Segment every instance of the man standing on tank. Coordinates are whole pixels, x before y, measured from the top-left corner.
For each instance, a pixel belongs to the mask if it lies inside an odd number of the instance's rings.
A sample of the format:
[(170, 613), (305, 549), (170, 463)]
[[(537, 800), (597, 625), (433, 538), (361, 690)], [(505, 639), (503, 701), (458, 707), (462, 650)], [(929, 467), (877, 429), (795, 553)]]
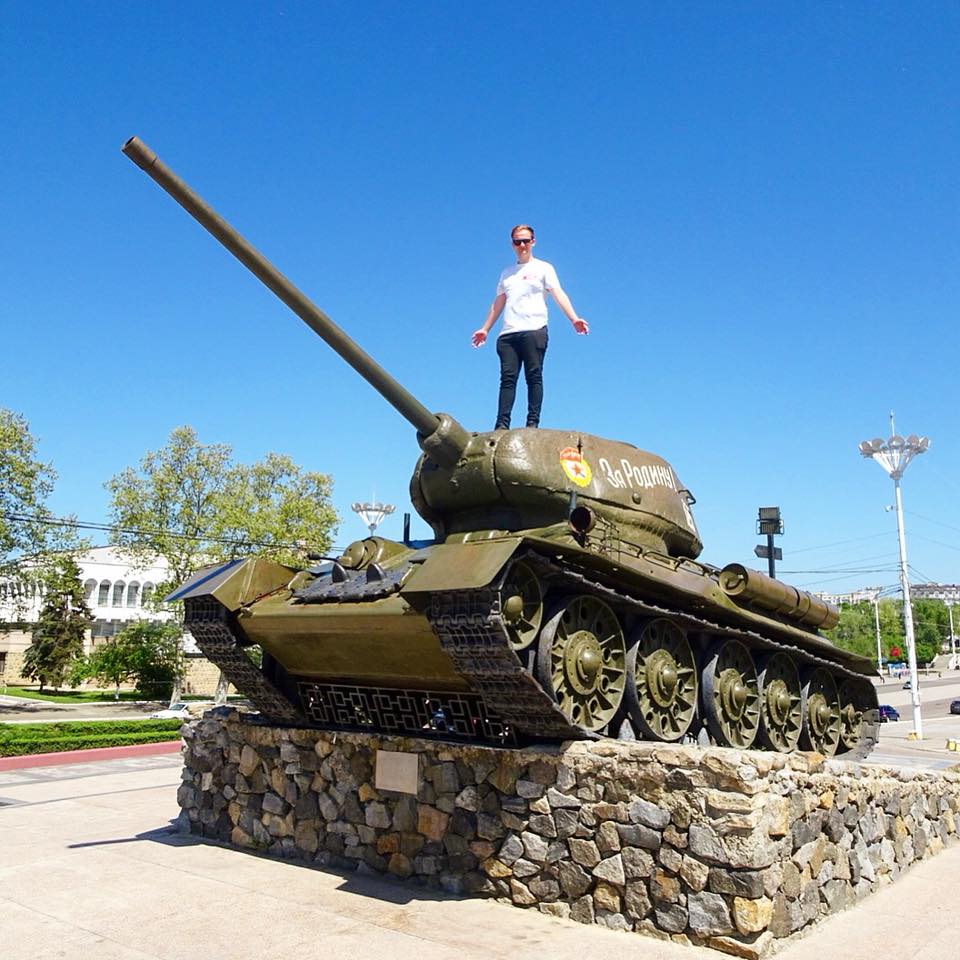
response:
[(521, 364), (524, 370), (528, 398), (527, 427), (538, 427), (543, 397), (542, 368), (548, 341), (548, 314), (545, 294), (549, 292), (580, 336), (590, 333), (588, 323), (577, 315), (569, 299), (559, 284), (555, 270), (550, 263), (533, 257), (532, 250), (536, 242), (534, 229), (526, 224), (519, 224), (511, 230), (511, 240), (518, 261), (501, 272), (495, 296), (483, 326), (472, 334), (473, 347), (480, 347), (485, 343), (489, 331), (503, 313), (503, 325), (497, 340), (497, 351), (501, 365), (498, 409), (495, 429), (508, 429), (516, 392), (516, 385)]

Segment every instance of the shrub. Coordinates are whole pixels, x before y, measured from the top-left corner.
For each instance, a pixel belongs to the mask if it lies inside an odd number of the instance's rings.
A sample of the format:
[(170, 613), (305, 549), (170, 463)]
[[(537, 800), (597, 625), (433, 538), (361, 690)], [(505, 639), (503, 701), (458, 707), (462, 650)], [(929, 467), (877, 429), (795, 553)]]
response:
[(173, 720), (64, 722), (48, 724), (0, 724), (0, 756), (12, 756), (144, 743), (167, 742), (178, 739), (181, 721)]

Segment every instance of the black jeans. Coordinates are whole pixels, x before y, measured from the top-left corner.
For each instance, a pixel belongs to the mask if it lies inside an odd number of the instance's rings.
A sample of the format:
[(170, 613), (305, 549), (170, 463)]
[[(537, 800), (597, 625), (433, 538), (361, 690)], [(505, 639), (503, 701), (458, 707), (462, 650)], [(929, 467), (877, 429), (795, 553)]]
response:
[(520, 366), (523, 366), (527, 390), (528, 408), (526, 426), (536, 428), (539, 424), (543, 395), (542, 366), (548, 343), (548, 332), (546, 326), (537, 330), (501, 335), (497, 341), (497, 351), (501, 365), (499, 400), (495, 429), (509, 429), (512, 410), (515, 401), (516, 387)]

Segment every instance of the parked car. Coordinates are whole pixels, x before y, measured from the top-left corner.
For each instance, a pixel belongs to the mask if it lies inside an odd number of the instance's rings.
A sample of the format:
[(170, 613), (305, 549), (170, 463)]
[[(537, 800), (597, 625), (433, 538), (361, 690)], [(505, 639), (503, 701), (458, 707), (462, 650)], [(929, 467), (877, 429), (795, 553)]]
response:
[(912, 689), (911, 688), (911, 680), (907, 679), (902, 685), (901, 689), (908, 690)]
[(188, 706), (185, 702), (175, 702), (167, 708), (151, 714), (151, 719), (186, 719), (191, 715)]
[(887, 704), (881, 704), (878, 708), (880, 722), (899, 721), (900, 715), (898, 711), (892, 706)]
[(951, 701), (950, 708), (950, 714), (960, 714), (960, 699), (955, 699)]

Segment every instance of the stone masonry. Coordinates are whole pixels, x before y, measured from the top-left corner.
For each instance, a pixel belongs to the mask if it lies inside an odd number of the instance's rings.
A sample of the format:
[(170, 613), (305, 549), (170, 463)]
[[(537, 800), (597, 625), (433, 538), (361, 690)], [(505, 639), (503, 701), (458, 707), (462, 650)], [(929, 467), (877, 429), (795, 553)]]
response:
[[(893, 881), (915, 861), (938, 853), (955, 834), (960, 801), (960, 775), (908, 773), (832, 760), (810, 753), (789, 755), (649, 743), (581, 742), (521, 750), (503, 750), (422, 740), (273, 727), (258, 723), (232, 708), (220, 708), (184, 726), (185, 766), (178, 794), (182, 827), (196, 834), (282, 858), (386, 874), (460, 894), (485, 895), (561, 917), (710, 947), (742, 957), (763, 957), (773, 945)], [(376, 788), (378, 751), (415, 755), (416, 794)]]

